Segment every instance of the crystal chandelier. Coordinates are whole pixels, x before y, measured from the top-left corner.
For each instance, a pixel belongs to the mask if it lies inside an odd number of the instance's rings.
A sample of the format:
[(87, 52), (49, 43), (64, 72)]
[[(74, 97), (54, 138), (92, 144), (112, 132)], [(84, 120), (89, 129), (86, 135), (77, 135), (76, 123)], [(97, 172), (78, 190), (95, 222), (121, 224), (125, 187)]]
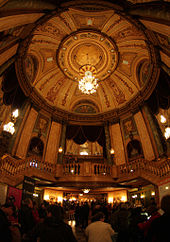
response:
[(89, 189), (85, 188), (87, 189), (82, 189), (83, 193), (87, 194), (88, 193), (90, 192), (90, 189)]
[(98, 82), (97, 84), (98, 79), (95, 78), (96, 71), (95, 67), (88, 64), (88, 65), (83, 66), (80, 70), (80, 75), (83, 76), (81, 80), (79, 82), (79, 89), (85, 94), (91, 94), (95, 93), (98, 86)]

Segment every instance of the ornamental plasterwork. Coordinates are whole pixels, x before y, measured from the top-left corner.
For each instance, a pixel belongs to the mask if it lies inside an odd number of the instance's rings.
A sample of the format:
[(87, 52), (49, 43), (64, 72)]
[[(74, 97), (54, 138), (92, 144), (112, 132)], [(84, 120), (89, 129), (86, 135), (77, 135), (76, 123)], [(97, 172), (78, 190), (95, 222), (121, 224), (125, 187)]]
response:
[[(31, 97), (34, 102), (53, 114), (54, 116), (68, 120), (77, 120), (100, 121), (106, 118), (113, 119), (117, 117), (143, 102), (149, 94), (156, 84), (159, 71), (157, 67), (157, 55), (154, 48), (151, 43), (149, 31), (144, 31), (144, 27), (141, 24), (113, 8), (105, 11), (83, 11), (71, 8), (66, 11), (53, 13), (51, 17), (49, 16), (36, 27), (30, 35), (30, 39), (26, 39), (20, 46), (18, 53), (19, 57), (18, 62), (16, 67), (19, 81), (26, 95)], [(101, 107), (99, 112), (94, 118), (92, 113), (88, 117), (73, 112), (70, 108), (72, 103), (82, 99), (90, 100), (90, 96), (83, 94), (78, 88), (78, 82), (80, 78), (80, 68), (86, 64), (93, 65), (96, 69), (96, 76), (99, 80), (99, 86), (96, 93), (91, 95), (94, 103)], [(147, 67), (149, 65), (149, 76), (145, 78)], [(29, 63), (32, 63), (29, 70)], [(148, 64), (144, 61), (147, 60)]]

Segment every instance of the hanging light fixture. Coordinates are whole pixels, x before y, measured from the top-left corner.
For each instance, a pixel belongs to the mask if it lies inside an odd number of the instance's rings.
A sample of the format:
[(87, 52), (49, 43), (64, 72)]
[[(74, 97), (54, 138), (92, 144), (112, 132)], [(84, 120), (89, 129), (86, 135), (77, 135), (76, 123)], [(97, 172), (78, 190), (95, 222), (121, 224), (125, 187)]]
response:
[(19, 115), (19, 112), (17, 108), (16, 110), (12, 112), (11, 117), (11, 121), (6, 124), (3, 126), (3, 130), (11, 134), (12, 136), (14, 134), (15, 130), (14, 123), (15, 125), (16, 120)]
[(170, 137), (170, 127), (166, 127), (165, 130), (164, 135), (166, 139), (169, 139)]
[(89, 189), (85, 188), (87, 189), (82, 189), (83, 193), (87, 194), (88, 193), (90, 192), (90, 189)]
[(3, 128), (3, 130), (11, 134), (12, 135), (13, 135), (15, 131), (14, 124), (13, 122), (9, 122), (9, 123), (4, 125)]
[(82, 77), (79, 82), (79, 89), (85, 94), (91, 94), (95, 93), (98, 86), (98, 82), (97, 84), (98, 79), (95, 78), (96, 72), (96, 71), (95, 67), (88, 64), (84, 66), (80, 69), (80, 74)]

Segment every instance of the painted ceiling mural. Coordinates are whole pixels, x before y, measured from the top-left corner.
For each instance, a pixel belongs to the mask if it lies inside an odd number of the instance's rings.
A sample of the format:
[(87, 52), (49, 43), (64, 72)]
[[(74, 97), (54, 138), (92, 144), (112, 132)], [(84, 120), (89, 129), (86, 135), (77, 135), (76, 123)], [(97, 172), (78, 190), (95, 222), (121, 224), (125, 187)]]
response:
[[(43, 21), (35, 28), (30, 37), (20, 48), (20, 56), (17, 66), (17, 70), (20, 83), (24, 73), (26, 77), (24, 81), (27, 84), (21, 84), (26, 94), (30, 95), (26, 89), (29, 85), (30, 90), (34, 90), (34, 95), (48, 103), (49, 106), (68, 112), (92, 113), (102, 113), (123, 107), (124, 105), (128, 105), (137, 96), (142, 93), (146, 93), (145, 89), (148, 83), (153, 83), (157, 77), (152, 75), (156, 66), (153, 47), (148, 46), (148, 34), (144, 31), (139, 23), (121, 14), (117, 10), (84, 11), (77, 8), (67, 8), (69, 10), (54, 14), (45, 21)], [(99, 85), (96, 93), (90, 95), (84, 94), (78, 89), (78, 82), (81, 77), (81, 73), (80, 69), (87, 64), (95, 67)], [(80, 102), (84, 99), (91, 101), (98, 107), (95, 110), (86, 103), (75, 109), (72, 109), (73, 103)]]

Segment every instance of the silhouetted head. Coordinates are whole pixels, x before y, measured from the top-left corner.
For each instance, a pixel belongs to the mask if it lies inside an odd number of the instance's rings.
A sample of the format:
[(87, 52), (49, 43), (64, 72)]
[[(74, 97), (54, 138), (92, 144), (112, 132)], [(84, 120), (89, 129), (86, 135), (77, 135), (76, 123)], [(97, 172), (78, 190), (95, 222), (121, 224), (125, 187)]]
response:
[(92, 217), (91, 222), (102, 221), (104, 221), (105, 217), (104, 213), (103, 212), (99, 212), (97, 213)]
[(50, 217), (54, 217), (55, 219), (60, 221), (61, 219), (62, 221), (64, 216), (62, 207), (57, 205), (51, 205), (47, 210), (49, 218)]
[(166, 213), (170, 214), (170, 195), (166, 195), (162, 198), (161, 203), (161, 209)]

